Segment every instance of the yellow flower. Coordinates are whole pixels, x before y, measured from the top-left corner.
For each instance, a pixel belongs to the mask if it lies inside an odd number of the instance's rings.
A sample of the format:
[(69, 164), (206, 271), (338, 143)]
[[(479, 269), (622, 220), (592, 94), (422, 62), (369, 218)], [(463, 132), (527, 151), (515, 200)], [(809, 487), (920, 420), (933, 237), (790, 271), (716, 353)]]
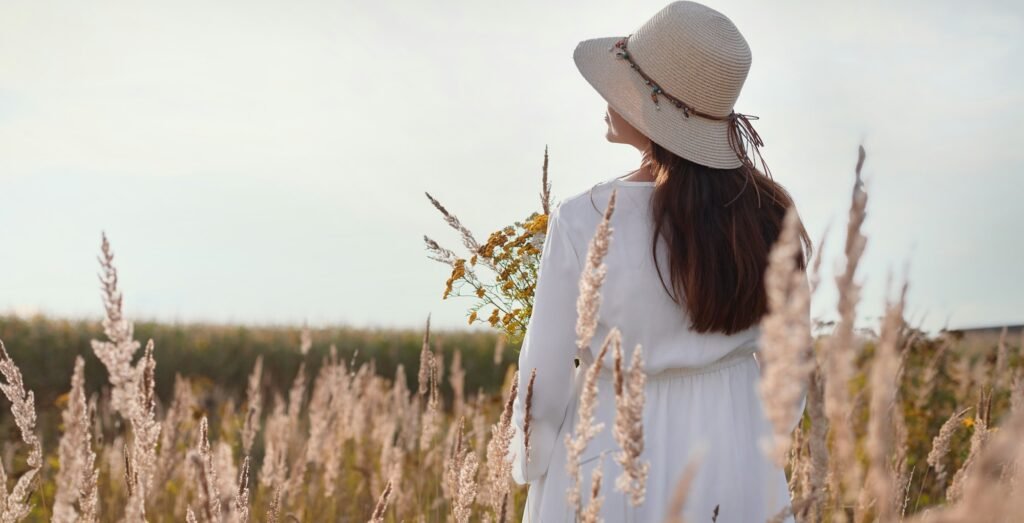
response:
[(974, 419), (970, 417), (969, 417), (962, 419), (962, 423), (964, 427), (973, 427), (975, 423), (974, 424)]
[[(491, 232), (485, 244), (470, 250), (468, 259), (455, 258), (451, 263), (452, 271), (446, 283), (443, 299), (452, 296), (473, 296), (461, 293), (463, 283), (470, 283), (478, 302), (467, 309), (467, 320), (469, 325), (485, 321), (515, 339), (521, 339), (524, 324), (530, 318), (543, 239), (550, 223), (549, 215), (533, 212), (525, 219)], [(474, 269), (482, 264), (496, 273), (493, 285), (485, 286), (478, 283)], [(480, 312), (481, 307), (507, 301), (510, 305), (510, 312), (502, 311), (503, 305), (484, 316), (488, 312)], [(454, 290), (455, 285), (460, 285), (459, 293)]]
[(525, 228), (528, 231), (533, 234), (542, 233), (546, 232), (547, 229), (548, 215), (544, 214), (539, 214), (528, 222)]
[(457, 279), (463, 277), (465, 274), (465, 267), (464, 265), (466, 260), (460, 258), (456, 260), (452, 276), (453, 279)]

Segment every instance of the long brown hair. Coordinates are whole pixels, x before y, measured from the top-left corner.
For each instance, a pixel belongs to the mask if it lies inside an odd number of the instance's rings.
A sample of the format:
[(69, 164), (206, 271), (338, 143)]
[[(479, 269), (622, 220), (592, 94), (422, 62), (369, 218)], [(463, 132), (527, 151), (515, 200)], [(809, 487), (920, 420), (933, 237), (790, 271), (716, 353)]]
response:
[[(745, 166), (733, 169), (714, 169), (687, 160), (652, 142), (643, 161), (656, 180), (652, 201), (652, 211), (655, 227), (652, 242), (652, 254), (663, 286), (675, 303), (680, 304), (679, 295), (684, 296), (691, 329), (700, 333), (715, 332), (730, 334), (744, 330), (759, 322), (768, 309), (764, 280), (770, 249), (780, 234), (785, 214), (794, 201), (784, 187), (756, 169)], [(669, 250), (670, 272), (673, 293), (665, 284), (657, 258), (658, 236), (663, 235)], [(796, 263), (801, 270), (806, 270), (806, 260), (813, 254), (813, 245), (801, 221), (798, 227), (800, 239), (806, 247), (806, 254), (798, 252)]]

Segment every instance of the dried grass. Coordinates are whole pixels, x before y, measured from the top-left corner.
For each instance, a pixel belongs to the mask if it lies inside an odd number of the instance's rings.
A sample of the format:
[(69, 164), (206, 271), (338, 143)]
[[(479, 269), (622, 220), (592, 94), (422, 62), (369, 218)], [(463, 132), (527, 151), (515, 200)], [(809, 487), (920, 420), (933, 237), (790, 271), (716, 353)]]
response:
[[(410, 391), (402, 365), (390, 380), (377, 374), (374, 362), (339, 361), (335, 347), (316, 367), (314, 333), (305, 328), (292, 355), (302, 360), (289, 391), (264, 389), (264, 360), (255, 360), (242, 408), (235, 412), (235, 400), (201, 388), (193, 377), (176, 375), (170, 404), (164, 409), (155, 395), (157, 349), (151, 339), (142, 349), (126, 316), (112, 250), (104, 234), (100, 255), (104, 340), (93, 340), (91, 348), (108, 374), (103, 394), (87, 398), (83, 359), (75, 360), (59, 443), (45, 456), (37, 429), (35, 396), (26, 388), (21, 371), (0, 341), (0, 392), (8, 399), (17, 434), (0, 461), (0, 523), (24, 520), (83, 521), (250, 521), (317, 521), (339, 517), (373, 521), (513, 521), (521, 515), (525, 491), (511, 483), (512, 404), (524, 392), (527, 461), (535, 368), (523, 392), (518, 369), (506, 374), (508, 396), (464, 392), (468, 353), (452, 349), (447, 383), (440, 341), (432, 348), (428, 315), (415, 388)], [(819, 340), (809, 338), (807, 305), (818, 284), (821, 244), (809, 280), (793, 263), (795, 211), (788, 214), (765, 277), (771, 310), (763, 325), (761, 396), (774, 430), (766, 453), (787, 469), (793, 501), (768, 520), (824, 521), (1011, 522), (1024, 511), (1024, 360), (1005, 330), (988, 354), (966, 354), (949, 337), (930, 341), (903, 322), (906, 283), (897, 301), (889, 303), (877, 338), (855, 335), (853, 324), (860, 289), (855, 273), (867, 239), (860, 233), (868, 198), (860, 185), (861, 151), (846, 230), (845, 265), (837, 279), (839, 323)], [(626, 369), (620, 329), (610, 328), (593, 362), (590, 358), (611, 232), (614, 193), (591, 244), (580, 286), (576, 332), (582, 384), (573, 432), (566, 435), (568, 473), (574, 481), (565, 498), (580, 521), (599, 521), (607, 496), (603, 453), (590, 477), (589, 494), (581, 493), (580, 457), (604, 423), (594, 418), (599, 371), (610, 348), (614, 361), (616, 490), (627, 493), (634, 507), (650, 502), (645, 495), (650, 464), (639, 460), (645, 447), (642, 419), (645, 386), (642, 349), (637, 346)], [(704, 456), (697, 452), (680, 475), (665, 520), (680, 522), (691, 485)], [(804, 416), (792, 419), (803, 391), (807, 398)], [(974, 417), (961, 407), (978, 397)], [(442, 384), (452, 393), (450, 406), (442, 400)], [(961, 426), (973, 426), (969, 440), (961, 431)], [(503, 341), (492, 358), (500, 363)], [(718, 519), (717, 510), (698, 519)]]

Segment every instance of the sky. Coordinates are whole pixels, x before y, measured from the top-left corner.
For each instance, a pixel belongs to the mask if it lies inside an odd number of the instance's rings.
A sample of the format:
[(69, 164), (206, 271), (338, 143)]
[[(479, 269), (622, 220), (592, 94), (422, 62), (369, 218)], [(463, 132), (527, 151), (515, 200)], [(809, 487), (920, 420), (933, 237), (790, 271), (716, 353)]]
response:
[[(436, 197), (481, 237), (537, 210), (544, 147), (556, 201), (639, 166), (637, 150), (605, 141), (605, 103), (578, 73), (571, 56), (579, 40), (631, 33), (668, 2), (289, 1), (10, 1), (0, 8), (0, 312), (96, 318), (103, 312), (96, 278), (101, 232), (111, 238), (128, 316), (135, 319), (421, 328), (429, 313), (433, 327), (464, 327), (471, 298), (440, 299), (450, 268), (426, 257), (424, 234), (462, 253), (461, 244), (423, 193)], [(826, 232), (821, 286), (811, 302), (814, 317), (834, 320), (846, 220), (859, 144), (868, 152), (863, 174), (869, 198), (864, 230), (868, 242), (857, 279), (864, 287), (857, 323), (871, 328), (904, 279), (909, 280), (907, 320), (927, 330), (1024, 323), (1024, 280), (1021, 265), (1024, 223), (1024, 71), (1024, 7), (1017, 1), (814, 2), (722, 0), (707, 4), (732, 18), (751, 47), (754, 62), (735, 109), (754, 116), (774, 178), (790, 192), (816, 246)]]

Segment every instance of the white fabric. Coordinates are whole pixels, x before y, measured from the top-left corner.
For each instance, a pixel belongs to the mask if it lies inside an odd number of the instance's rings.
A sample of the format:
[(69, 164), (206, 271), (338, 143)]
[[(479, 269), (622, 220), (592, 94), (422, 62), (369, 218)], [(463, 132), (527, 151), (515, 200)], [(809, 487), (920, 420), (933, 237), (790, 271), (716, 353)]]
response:
[[(733, 335), (695, 333), (688, 329), (682, 310), (663, 289), (651, 258), (652, 223), (649, 214), (653, 183), (611, 179), (564, 200), (551, 211), (539, 269), (532, 316), (519, 355), (519, 394), (514, 405), (513, 476), (518, 484), (530, 483), (524, 522), (554, 523), (573, 520), (573, 512), (566, 502), (565, 438), (577, 423), (576, 402), (586, 364), (574, 367), (578, 287), (590, 240), (605, 210), (612, 188), (617, 189), (616, 206), (611, 220), (612, 234), (597, 330), (589, 349), (592, 362), (612, 325), (621, 330), (626, 365), (637, 343), (643, 346), (647, 377), (644, 413), (644, 450), (640, 458), (650, 463), (645, 502), (634, 509), (614, 486), (622, 468), (612, 457), (619, 447), (612, 435), (615, 405), (611, 377), (612, 353), (606, 355), (598, 388), (595, 422), (605, 424), (581, 456), (581, 481), (584, 504), (589, 500), (590, 475), (599, 462), (603, 463), (602, 518), (609, 522), (662, 522), (677, 481), (692, 454), (703, 453), (702, 464), (691, 487), (684, 515), (691, 521), (710, 521), (715, 505), (719, 505), (718, 523), (744, 523), (763, 521), (790, 502), (784, 471), (776, 466), (760, 451), (759, 440), (772, 432), (758, 397), (759, 365), (752, 354), (760, 334), (758, 326)], [(532, 402), (529, 462), (524, 462), (525, 397), (532, 368), (537, 371)], [(668, 278), (668, 254), (663, 240), (657, 252), (666, 287), (671, 288)]]

